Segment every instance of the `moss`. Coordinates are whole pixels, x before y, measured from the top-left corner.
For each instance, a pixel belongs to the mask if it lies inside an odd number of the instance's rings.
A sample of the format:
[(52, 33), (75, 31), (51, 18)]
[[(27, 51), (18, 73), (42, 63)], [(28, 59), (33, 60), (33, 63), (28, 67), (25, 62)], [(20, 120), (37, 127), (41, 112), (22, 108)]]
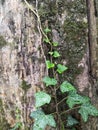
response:
[(23, 79), (21, 86), (21, 87), (25, 92), (32, 86), (30, 84), (26, 84), (28, 83), (24, 80)]
[(0, 36), (0, 48), (1, 48), (7, 44), (7, 43), (3, 36)]
[(58, 62), (61, 62), (65, 61), (66, 58), (68, 69), (60, 78), (62, 81), (66, 79), (71, 82), (74, 83), (74, 81), (77, 75), (79, 75), (83, 70), (83, 68), (78, 68), (78, 64), (81, 60), (86, 51), (87, 45), (86, 47), (87, 39), (86, 40), (87, 32), (87, 23), (84, 22), (83, 19), (84, 18), (86, 17), (85, 10), (85, 1), (84, 4), (82, 0), (79, 0), (77, 3), (77, 0), (76, 0), (69, 2), (70, 1), (65, 2), (59, 1), (59, 6), (62, 6), (62, 11), (64, 11), (64, 4), (68, 15), (67, 16), (65, 20), (63, 26), (62, 24), (59, 30), (62, 31), (59, 33), (63, 34), (60, 36), (61, 40), (61, 46), (64, 45), (62, 46), (64, 47), (60, 47), (60, 52), (62, 56), (62, 61), (60, 58), (60, 61), (58, 59)]
[(10, 127), (5, 118), (3, 107), (2, 100), (0, 98), (0, 130), (8, 130)]
[[(63, 80), (67, 79), (73, 83), (74, 83), (74, 81), (75, 77), (83, 71), (83, 68), (78, 68), (78, 64), (81, 60), (86, 50), (86, 46), (87, 40), (86, 42), (87, 30), (87, 22), (86, 24), (83, 20), (86, 16), (86, 4), (83, 0), (79, 0), (69, 1), (61, 0), (55, 1), (57, 0), (51, 1), (45, 0), (45, 2), (43, 2), (40, 0), (39, 8), (39, 12), (41, 20), (43, 24), (43, 26), (45, 26), (45, 22), (48, 21), (48, 26), (51, 28), (57, 29), (55, 30), (58, 31), (59, 37), (59, 41), (60, 45), (58, 49), (59, 49), (60, 53), (63, 56), (59, 59), (57, 59), (57, 63), (64, 63), (62, 62), (66, 59), (67, 61), (68, 71), (65, 72), (62, 76), (62, 78), (60, 74), (60, 78), (63, 82)], [(65, 10), (67, 15), (65, 19), (63, 26), (58, 19), (57, 15), (58, 13), (61, 17)], [(51, 37), (50, 38), (51, 40)]]
[(56, 4), (56, 0), (52, 1), (48, 1), (46, 0), (43, 4), (43, 2), (39, 4), (39, 10), (38, 11), (42, 22), (46, 20), (48, 20), (49, 23), (49, 21), (52, 22), (53, 21), (55, 16), (58, 12), (58, 10)]

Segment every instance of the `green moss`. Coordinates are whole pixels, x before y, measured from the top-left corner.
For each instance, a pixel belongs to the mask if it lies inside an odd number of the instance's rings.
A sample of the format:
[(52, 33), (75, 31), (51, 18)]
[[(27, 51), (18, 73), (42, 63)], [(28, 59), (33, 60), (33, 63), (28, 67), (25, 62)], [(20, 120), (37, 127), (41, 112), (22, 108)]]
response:
[(0, 36), (0, 48), (1, 48), (7, 44), (7, 43), (3, 36)]
[[(43, 27), (45, 24), (46, 20), (48, 21), (48, 25), (49, 27), (55, 29), (57, 32), (58, 30), (59, 37), (59, 41), (60, 45), (59, 49), (60, 53), (62, 56), (61, 58), (56, 60), (57, 63), (61, 63), (62, 62), (66, 59), (68, 68), (70, 68), (62, 75), (62, 79), (61, 76), (60, 74), (60, 78), (63, 82), (63, 80), (67, 79), (73, 83), (74, 83), (74, 81), (75, 77), (83, 71), (83, 68), (78, 68), (78, 64), (81, 60), (86, 50), (86, 46), (87, 40), (86, 42), (87, 30), (87, 23), (82, 19), (86, 18), (86, 3), (82, 0), (78, 0), (71, 1), (61, 0), (55, 1), (57, 0), (52, 1), (44, 0), (46, 1), (39, 5), (39, 12)], [(61, 16), (64, 12), (65, 10), (67, 15), (64, 20), (65, 20), (63, 26), (60, 22), (57, 17), (58, 15)], [(51, 37), (50, 39), (52, 39)]]
[(56, 4), (56, 0), (52, 0), (54, 1), (46, 1), (43, 3), (39, 4), (39, 8), (38, 11), (42, 22), (43, 21), (44, 21), (48, 19), (48, 21), (51, 21), (52, 23), (52, 19), (53, 20), (55, 15), (57, 14), (58, 10)]
[(21, 87), (25, 92), (32, 86), (30, 84), (26, 84), (28, 83), (24, 80), (23, 79), (21, 86)]
[(0, 130), (8, 130), (10, 127), (5, 118), (3, 107), (2, 100), (0, 98)]
[(66, 10), (68, 15), (65, 20), (63, 26), (62, 25), (63, 30), (65, 33), (66, 34), (63, 39), (67, 43), (65, 49), (64, 47), (64, 51), (62, 51), (62, 55), (65, 55), (67, 60), (68, 60), (67, 65), (69, 69), (68, 70), (67, 74), (65, 75), (68, 75), (63, 77), (65, 77), (70, 81), (74, 83), (74, 80), (78, 74), (79, 75), (83, 70), (83, 68), (78, 68), (78, 64), (81, 60), (86, 50), (87, 45), (86, 47), (87, 39), (86, 41), (87, 31), (87, 23), (84, 22), (83, 19), (84, 18), (86, 17), (86, 13), (85, 12), (86, 8), (85, 5), (85, 1), (84, 4), (82, 0), (77, 1), (77, 0), (72, 1), (74, 2), (66, 2)]

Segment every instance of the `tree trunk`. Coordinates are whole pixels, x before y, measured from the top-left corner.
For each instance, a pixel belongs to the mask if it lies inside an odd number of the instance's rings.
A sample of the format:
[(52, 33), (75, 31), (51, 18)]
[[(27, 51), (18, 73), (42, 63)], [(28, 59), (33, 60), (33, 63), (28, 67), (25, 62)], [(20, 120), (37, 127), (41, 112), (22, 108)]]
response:
[(23, 125), (23, 129), (26, 129), (26, 127), (30, 128), (30, 120), (29, 116), (30, 112), (34, 110), (35, 109), (34, 104), (34, 93), (42, 88), (43, 88), (43, 83), (42, 85), (41, 80), (43, 76), (46, 72), (44, 62), (43, 47), (42, 49), (41, 37), (42, 37), (38, 29), (38, 24), (34, 15), (26, 6), (26, 4), (20, 0), (6, 0), (8, 1), (4, 1), (0, 2), (0, 97), (2, 104), (0, 110), (4, 111), (0, 114), (0, 129), (8, 130), (10, 128), (5, 128), (5, 122), (3, 126), (3, 116), (10, 125), (10, 127), (13, 127), (17, 122), (21, 122)]
[[(88, 40), (87, 39), (86, 4), (85, 0), (67, 0), (55, 0), (51, 1), (43, 0), (45, 1), (39, 0), (37, 1), (27, 0), (32, 6), (28, 5), (25, 0), (1, 0), (0, 3), (0, 65), (0, 111), (1, 111), (0, 118), (0, 129), (7, 130), (14, 126), (17, 122), (21, 122), (23, 125), (21, 129), (25, 130), (29, 130), (31, 127), (33, 122), (29, 116), (31, 111), (35, 110), (34, 93), (45, 88), (42, 82), (41, 83), (43, 76), (49, 75), (45, 65), (46, 58), (49, 59), (48, 52), (52, 49), (45, 44), (44, 44), (42, 39), (44, 34), (43, 29), (48, 27), (51, 29), (51, 33), (49, 36), (52, 41), (60, 43), (57, 49), (62, 56), (58, 59), (54, 59), (55, 63), (61, 63), (65, 65), (69, 68), (67, 72), (62, 75), (58, 76), (58, 82), (62, 83), (65, 79), (69, 81), (73, 84), (76, 85), (79, 92), (84, 95), (89, 95), (92, 99), (94, 104), (98, 109), (98, 105), (96, 91), (96, 79), (98, 76), (98, 60), (97, 53), (98, 51), (96, 37), (96, 22), (94, 14), (94, 9), (93, 0), (87, 0), (88, 12), (89, 33)], [(80, 129), (78, 126), (77, 130), (94, 130), (98, 129), (97, 123), (97, 119), (90, 118), (90, 121), (85, 125), (81, 118)], [(89, 63), (87, 65), (88, 58), (89, 57)], [(87, 42), (89, 42), (89, 44), (87, 47)], [(88, 55), (88, 49), (89, 51), (89, 56)], [(49, 74), (52, 75), (50, 71)], [(87, 72), (90, 71), (90, 74)]]
[[(93, 105), (96, 106), (97, 110), (98, 108), (98, 99), (97, 101), (98, 97), (98, 79), (97, 81), (98, 75), (98, 50), (97, 31), (96, 20), (97, 20), (95, 16), (95, 12), (96, 14), (95, 9), (94, 0), (86, 0), (87, 8), (88, 24), (88, 42), (89, 46), (88, 44), (89, 50), (89, 79), (90, 81), (92, 94), (90, 95), (92, 95), (91, 98)], [(98, 119), (96, 118), (89, 118), (89, 119), (88, 123), (82, 125), (82, 129), (85, 130), (97, 130), (98, 128)]]
[(98, 77), (97, 70), (98, 70), (97, 66), (98, 67), (97, 63), (98, 59), (97, 54), (98, 47), (97, 42), (97, 32), (96, 23), (95, 10), (94, 5), (94, 1), (92, 0), (91, 1), (87, 0), (87, 4), (88, 14), (88, 27), (89, 31), (88, 29), (89, 35), (88, 33), (89, 37), (88, 35), (89, 46), (90, 60), (91, 67), (90, 65), (90, 67), (92, 76), (96, 78)]

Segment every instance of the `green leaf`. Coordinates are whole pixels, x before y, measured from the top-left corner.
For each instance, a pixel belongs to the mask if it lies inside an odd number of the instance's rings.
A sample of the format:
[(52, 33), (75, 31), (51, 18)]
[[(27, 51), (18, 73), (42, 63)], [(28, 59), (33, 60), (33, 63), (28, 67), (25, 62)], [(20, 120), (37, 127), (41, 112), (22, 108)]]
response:
[(38, 92), (35, 94), (35, 99), (36, 101), (35, 106), (38, 107), (42, 106), (47, 103), (48, 105), (50, 103), (51, 99), (50, 95), (42, 91)]
[(56, 46), (54, 47), (58, 46), (58, 42), (52, 42), (53, 46)]
[(56, 64), (52, 63), (48, 60), (47, 59), (46, 64), (47, 68), (49, 69), (54, 67), (55, 65)]
[(69, 115), (67, 121), (67, 125), (68, 127), (71, 126), (75, 125), (79, 123), (76, 119)]
[(32, 119), (33, 117), (35, 121), (33, 126), (33, 130), (44, 130), (47, 125), (54, 127), (56, 127), (56, 124), (54, 119), (52, 115), (45, 115), (45, 113), (41, 110), (37, 110), (33, 112), (32, 112), (30, 116)]
[(85, 107), (86, 106), (81, 106), (80, 110), (79, 111), (79, 112), (81, 115), (85, 123), (86, 122), (87, 122), (89, 114), (88, 113)]
[(33, 126), (33, 130), (45, 130), (45, 128), (47, 125), (47, 121), (45, 117), (45, 113), (44, 115), (36, 119)]
[(88, 102), (89, 103), (86, 103), (82, 105), (81, 106), (79, 112), (81, 115), (85, 123), (86, 121), (87, 123), (88, 117), (89, 115), (94, 116), (98, 116), (98, 109), (97, 109), (92, 105)]
[(72, 128), (71, 130), (76, 130), (76, 128)]
[(60, 85), (60, 89), (62, 93), (68, 92), (71, 91), (76, 91), (76, 90), (73, 85), (71, 85), (68, 81), (65, 81)]
[(20, 128), (21, 128), (22, 124), (21, 122), (17, 122), (13, 128), (9, 130), (16, 130)]
[(43, 78), (43, 81), (46, 85), (47, 86), (53, 85), (54, 87), (57, 83), (57, 80), (53, 78), (51, 78), (47, 76)]
[(68, 104), (69, 108), (71, 108), (75, 105), (77, 104), (81, 104), (89, 102), (90, 99), (88, 97), (84, 96), (82, 96), (78, 94), (74, 91), (72, 92), (68, 95), (68, 97), (66, 103)]
[(37, 109), (36, 111), (31, 112), (30, 117), (36, 119), (37, 119), (42, 116), (44, 115), (44, 113), (41, 109)]
[(60, 75), (61, 74), (68, 69), (66, 66), (59, 64), (57, 66), (57, 71)]
[(49, 52), (50, 55), (53, 55), (53, 52)]
[(44, 38), (43, 41), (47, 43), (50, 43), (50, 40), (48, 38)]
[(40, 128), (38, 122), (36, 124), (35, 122), (32, 130), (44, 130), (45, 129), (43, 124), (42, 128)]
[(51, 30), (47, 27), (48, 28), (44, 29), (44, 32), (47, 33), (51, 32)]
[(53, 116), (51, 115), (47, 115), (46, 118), (48, 122), (48, 125), (54, 127), (56, 127), (56, 123)]
[(56, 57), (60, 57), (60, 55), (58, 51), (54, 51), (53, 53), (53, 57), (58, 58)]
[(42, 110), (38, 109), (38, 110), (31, 112), (30, 117), (34, 119), (35, 119), (34, 125), (33, 126), (33, 130), (43, 130), (45, 128), (46, 124), (46, 122), (44, 125), (44, 122), (40, 121), (40, 118), (43, 118), (45, 114), (44, 113)]

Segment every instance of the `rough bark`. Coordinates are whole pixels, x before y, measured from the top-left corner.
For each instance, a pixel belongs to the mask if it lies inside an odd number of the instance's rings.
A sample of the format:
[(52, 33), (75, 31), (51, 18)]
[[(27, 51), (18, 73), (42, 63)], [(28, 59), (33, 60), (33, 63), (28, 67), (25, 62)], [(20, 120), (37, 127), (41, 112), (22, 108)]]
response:
[[(88, 24), (88, 42), (89, 46), (88, 44), (89, 54), (89, 79), (90, 83), (89, 81), (91, 88), (91, 96), (92, 94), (91, 98), (92, 102), (97, 109), (98, 107), (98, 102), (97, 98), (98, 98), (97, 88), (98, 86), (97, 86), (98, 70), (98, 50), (97, 35), (98, 35), (97, 32), (96, 20), (97, 20), (95, 16), (97, 14), (95, 14), (96, 12), (95, 11), (94, 0), (86, 0), (87, 8)], [(86, 124), (82, 125), (82, 129), (85, 130), (97, 130), (98, 128), (98, 119), (96, 118), (89, 118), (89, 120)]]
[[(3, 2), (5, 1), (0, 2), (0, 98), (2, 102), (3, 112), (4, 110), (4, 115), (3, 115), (12, 128), (13, 127), (17, 121), (19, 121), (23, 123), (24, 127), (25, 130), (30, 124), (29, 119), (30, 121), (29, 116), (30, 112), (34, 110), (34, 93), (43, 87), (41, 80), (44, 74), (45, 70), (45, 65), (43, 64), (44, 60), (42, 50), (41, 40), (41, 36), (38, 30), (37, 26), (37, 22), (35, 17), (31, 11), (27, 8), (25, 4), (19, 0), (6, 0), (8, 1)], [(20, 116), (18, 120), (15, 118), (18, 114)], [(5, 129), (3, 125), (1, 129)], [(1, 125), (3, 122), (3, 120), (1, 120)], [(15, 111), (19, 111), (18, 113)], [(0, 115), (1, 117), (2, 119), (2, 115)], [(7, 130), (9, 129), (8, 127)]]
[[(40, 27), (38, 19), (34, 13), (27, 8), (25, 3), (21, 0), (8, 0), (6, 1), (0, 1), (0, 61), (0, 97), (2, 106), (0, 110), (2, 110), (0, 123), (4, 122), (4, 118), (8, 122), (11, 127), (13, 127), (17, 121), (16, 117), (17, 113), (16, 111), (18, 110), (18, 115), (20, 115), (19, 120), (24, 124), (23, 129), (30, 128), (32, 123), (29, 117), (30, 112), (34, 110), (34, 93), (38, 90), (43, 89), (43, 85), (41, 81), (43, 76), (47, 75), (47, 71), (45, 67), (45, 57), (50, 58), (47, 54), (51, 49), (42, 44), (42, 35), (39, 28)], [(91, 5), (92, 11), (90, 15), (89, 25), (90, 39), (90, 50), (91, 62), (90, 60), (91, 66), (87, 64), (88, 57), (87, 40), (87, 29), (85, 26), (82, 30), (80, 25), (86, 24), (85, 20), (86, 14), (83, 12), (85, 9), (83, 2), (85, 6), (85, 1), (80, 0), (80, 1), (76, 0), (76, 7), (73, 6), (74, 0), (59, 0), (49, 1), (45, 0), (33, 1), (28, 0), (34, 7), (38, 9), (39, 14), (43, 28), (49, 27), (52, 31), (50, 35), (52, 40), (60, 43), (57, 49), (60, 53), (62, 55), (59, 60), (55, 60), (55, 62), (64, 64), (68, 66), (69, 68), (68, 72), (65, 73), (59, 77), (59, 81), (60, 83), (66, 79), (72, 83), (77, 86), (77, 88), (81, 94), (91, 96), (94, 103), (97, 107), (95, 100), (98, 96), (95, 96), (95, 86), (94, 88), (94, 92), (89, 80), (88, 67), (91, 70), (93, 75), (97, 75), (97, 68), (96, 64), (97, 60), (97, 53), (96, 46), (97, 48), (96, 40), (95, 35), (96, 37), (96, 32), (94, 24), (95, 24), (95, 19), (93, 14), (94, 12), (94, 8), (91, 4), (92, 0), (89, 1)], [(93, 125), (89, 122), (86, 126), (82, 122), (80, 128), (78, 127), (79, 130), (95, 130), (95, 124)], [(81, 13), (78, 13), (76, 9), (76, 14), (73, 18), (74, 13), (75, 14), (71, 8), (75, 9), (79, 7), (79, 2), (83, 3), (82, 4), (81, 9)], [(10, 127), (5, 128), (5, 123), (1, 129), (7, 130)], [(93, 123), (97, 121), (97, 120), (90, 118)], [(69, 20), (69, 17), (72, 17), (72, 24)], [(77, 32), (74, 27), (78, 28)], [(3, 118), (1, 117), (3, 112)], [(98, 129), (97, 126), (96, 124), (96, 129)], [(70, 26), (73, 24), (75, 26)]]
[(96, 69), (97, 65), (97, 59), (98, 61), (97, 56), (97, 47), (98, 49), (97, 40), (97, 34), (96, 23), (95, 10), (94, 5), (94, 1), (92, 0), (91, 1), (87, 0), (87, 4), (88, 14), (88, 29), (89, 33), (88, 36), (89, 34), (88, 38), (89, 42), (88, 40), (89, 44), (90, 56), (90, 62), (91, 66), (90, 67), (92, 76), (96, 78), (97, 78), (98, 74), (97, 73), (97, 67)]

